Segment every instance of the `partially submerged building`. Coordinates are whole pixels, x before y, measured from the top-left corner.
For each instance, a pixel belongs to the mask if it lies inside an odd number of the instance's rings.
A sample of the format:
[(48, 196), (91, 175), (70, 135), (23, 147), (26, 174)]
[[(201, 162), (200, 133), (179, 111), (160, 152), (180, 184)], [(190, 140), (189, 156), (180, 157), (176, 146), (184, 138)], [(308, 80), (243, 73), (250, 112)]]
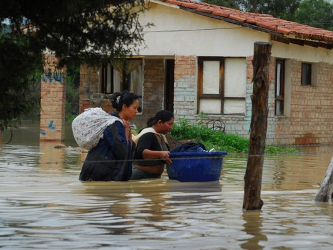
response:
[[(108, 111), (112, 110), (107, 96), (117, 91), (129, 90), (139, 94), (141, 111), (133, 122), (139, 126), (144, 125), (147, 119), (161, 109), (171, 110), (177, 119), (185, 119), (196, 122), (203, 112), (208, 120), (216, 120), (225, 122), (225, 131), (248, 137), (251, 118), (252, 77), (253, 73), (252, 62), (255, 41), (272, 42), (272, 51), (269, 67), (270, 88), (269, 93), (269, 112), (267, 138), (267, 144), (333, 144), (333, 32), (275, 18), (270, 15), (251, 13), (189, 0), (152, 1), (147, 3), (150, 8), (141, 14), (140, 19), (141, 24), (151, 23), (155, 25), (145, 29), (144, 36), (145, 44), (140, 48), (138, 53), (129, 58), (125, 66), (115, 63), (109, 63), (96, 70), (85, 65), (81, 65), (80, 107), (82, 111), (89, 106), (101, 106)], [(44, 123), (44, 132), (47, 133), (50, 122), (48, 117)]]

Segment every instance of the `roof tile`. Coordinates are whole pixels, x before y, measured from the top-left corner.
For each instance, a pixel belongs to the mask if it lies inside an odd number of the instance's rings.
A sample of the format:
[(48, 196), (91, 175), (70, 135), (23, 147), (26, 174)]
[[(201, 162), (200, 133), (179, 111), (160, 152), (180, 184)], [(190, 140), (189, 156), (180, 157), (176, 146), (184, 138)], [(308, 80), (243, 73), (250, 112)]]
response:
[(214, 10), (214, 8), (212, 8), (205, 6), (200, 6), (202, 7), (198, 7), (197, 10), (198, 11), (208, 13), (212, 13)]
[(333, 44), (333, 31), (316, 28), (298, 23), (284, 20), (283, 19), (275, 18), (271, 15), (267, 14), (261, 14), (246, 12), (229, 8), (214, 5), (196, 1), (192, 0), (160, 0), (171, 4), (181, 6), (190, 9), (198, 11), (196, 12), (208, 13), (212, 15), (212, 17), (217, 16), (228, 18), (237, 22), (241, 25), (242, 24), (248, 24), (262, 28), (275, 31), (280, 34), (285, 35), (290, 34), (294, 34), (298, 37), (302, 37), (302, 39), (308, 39), (320, 41), (324, 41)]
[(181, 5), (182, 3), (178, 1), (172, 0), (166, 0), (167, 3), (177, 5)]
[(196, 9), (200, 6), (194, 3), (184, 2), (180, 4), (182, 5), (181, 6), (193, 9)]
[(215, 10), (217, 11), (213, 11), (212, 14), (217, 16), (228, 17), (229, 17), (230, 14), (225, 12), (226, 11), (220, 10)]
[(243, 22), (247, 19), (239, 15), (235, 14), (231, 14), (230, 13), (229, 18), (237, 21)]

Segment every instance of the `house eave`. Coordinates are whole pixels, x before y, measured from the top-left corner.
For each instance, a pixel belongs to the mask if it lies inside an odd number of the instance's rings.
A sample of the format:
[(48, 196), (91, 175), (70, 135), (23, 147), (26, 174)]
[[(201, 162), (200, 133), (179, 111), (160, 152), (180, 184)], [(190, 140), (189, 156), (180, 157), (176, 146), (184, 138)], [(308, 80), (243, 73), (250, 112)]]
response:
[(290, 34), (286, 35), (281, 33), (276, 30), (274, 30), (243, 22), (232, 19), (225, 17), (214, 15), (212, 14), (199, 11), (189, 8), (181, 6), (179, 6), (179, 10), (180, 9), (207, 17), (225, 21), (226, 22), (244, 27), (267, 33), (271, 35), (271, 39), (275, 41), (282, 42), (287, 44), (291, 43), (303, 46), (305, 45), (315, 47), (320, 47), (324, 48), (329, 49), (331, 50), (333, 46), (333, 40), (332, 42), (330, 41), (326, 42), (324, 41), (303, 39), (297, 38), (298, 37), (294, 34)]
[(284, 36), (277, 36), (272, 34), (271, 36), (271, 40), (287, 44), (295, 44), (301, 46), (309, 46), (318, 48), (319, 47), (327, 49), (332, 50), (333, 46), (333, 44), (329, 43), (322, 42), (311, 40), (298, 39)]

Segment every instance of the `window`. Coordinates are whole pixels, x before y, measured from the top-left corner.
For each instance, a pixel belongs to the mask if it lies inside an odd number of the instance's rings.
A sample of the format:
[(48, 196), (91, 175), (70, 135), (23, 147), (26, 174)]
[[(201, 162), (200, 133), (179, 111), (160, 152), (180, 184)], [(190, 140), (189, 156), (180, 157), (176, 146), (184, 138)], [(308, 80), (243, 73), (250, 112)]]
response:
[(100, 71), (101, 92), (106, 94), (110, 94), (121, 91), (127, 90), (133, 92), (139, 96), (139, 107), (142, 107), (142, 97), (143, 75), (143, 64), (141, 59), (133, 59), (129, 60), (126, 60), (125, 63), (120, 61), (110, 62), (103, 64)]
[(121, 73), (114, 68), (111, 64), (110, 62), (109, 62), (102, 65), (101, 72), (100, 77), (101, 75), (101, 92), (105, 94), (110, 94), (116, 92), (121, 91), (121, 86), (120, 88), (121, 82)]
[(243, 58), (228, 58), (206, 57), (200, 57), (198, 60), (198, 105), (198, 111), (208, 114), (244, 114), (245, 112), (246, 73), (246, 60)]
[(284, 96), (285, 76), (285, 61), (283, 60), (276, 60), (276, 73), (275, 96), (275, 115), (284, 115)]
[(311, 79), (312, 69), (312, 65), (309, 63), (302, 63), (301, 80), (301, 85), (304, 86), (311, 86)]

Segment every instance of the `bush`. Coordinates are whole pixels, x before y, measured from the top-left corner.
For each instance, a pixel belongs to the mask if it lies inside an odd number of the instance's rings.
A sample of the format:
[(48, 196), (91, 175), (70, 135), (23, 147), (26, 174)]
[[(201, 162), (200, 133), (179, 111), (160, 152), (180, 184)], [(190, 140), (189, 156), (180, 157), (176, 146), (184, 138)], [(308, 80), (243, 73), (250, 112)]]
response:
[[(225, 133), (219, 131), (215, 131), (210, 128), (206, 126), (200, 121), (196, 124), (191, 124), (186, 120), (181, 119), (178, 124), (174, 124), (171, 132), (171, 136), (176, 140), (194, 139), (196, 142), (200, 142), (204, 144), (207, 150), (209, 150), (213, 148), (217, 151), (223, 151), (231, 153), (234, 152), (248, 152), (249, 148), (249, 139), (243, 137), (235, 134)], [(288, 147), (266, 146), (266, 152), (272, 154), (290, 152), (298, 152), (298, 150), (294, 148)]]

